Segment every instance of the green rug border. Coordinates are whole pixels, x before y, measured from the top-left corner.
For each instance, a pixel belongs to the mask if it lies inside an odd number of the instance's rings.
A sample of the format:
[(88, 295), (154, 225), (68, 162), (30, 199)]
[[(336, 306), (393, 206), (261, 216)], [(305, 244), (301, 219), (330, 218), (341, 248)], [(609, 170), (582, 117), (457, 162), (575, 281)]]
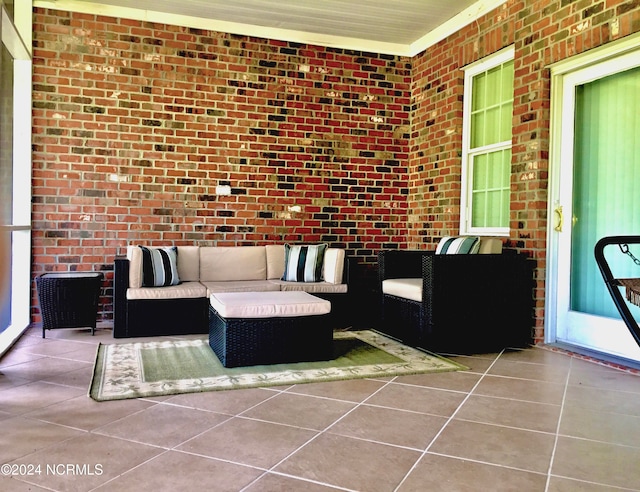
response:
[[(98, 343), (91, 382), (89, 386), (88, 396), (98, 402), (128, 399), (149, 398), (181, 394), (281, 386), (288, 385), (341, 381), (355, 379), (370, 379), (410, 375), (443, 373), (470, 370), (467, 366), (426, 350), (408, 346), (375, 330), (351, 331), (336, 332), (333, 336), (347, 336), (343, 334), (352, 334), (361, 339), (369, 337), (381, 341), (381, 345), (389, 345), (401, 353), (410, 354), (414, 358), (434, 359), (443, 363), (443, 367), (431, 367), (427, 370), (418, 368), (414, 370), (406, 368), (410, 363), (404, 361), (398, 364), (384, 364), (394, 368), (378, 367), (375, 373), (362, 374), (357, 372), (348, 372), (341, 376), (329, 375), (322, 378), (301, 376), (299, 371), (289, 371), (294, 379), (279, 382), (257, 377), (254, 383), (244, 383), (239, 386), (212, 387), (204, 386), (205, 381), (201, 379), (193, 379), (194, 385), (187, 387), (172, 387), (173, 382), (157, 383), (157, 389), (152, 392), (146, 391), (141, 393), (125, 392), (121, 394), (108, 396), (100, 396), (100, 389), (102, 385), (106, 348), (113, 345), (133, 345), (176, 342), (199, 342), (208, 343), (207, 338), (178, 338), (170, 340), (111, 344)], [(393, 353), (385, 348), (379, 347), (388, 352)], [(363, 340), (370, 344), (371, 340)], [(224, 378), (223, 375), (216, 378)]]

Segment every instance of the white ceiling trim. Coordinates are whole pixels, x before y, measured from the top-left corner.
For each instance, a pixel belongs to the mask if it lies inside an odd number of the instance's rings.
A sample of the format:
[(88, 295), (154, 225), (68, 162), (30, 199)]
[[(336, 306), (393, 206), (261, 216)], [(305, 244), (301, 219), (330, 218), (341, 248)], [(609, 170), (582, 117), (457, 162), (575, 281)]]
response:
[(34, 7), (76, 12), (167, 24), (269, 39), (360, 51), (412, 57), (427, 49), (507, 1), (505, 0), (480, 0), (413, 43), (409, 44), (397, 44), (354, 38), (259, 26), (198, 17), (165, 13), (156, 11), (100, 4), (101, 3), (75, 0), (33, 0)]
[(434, 45), (466, 26), (474, 22), (478, 19), (501, 5), (506, 3), (507, 0), (481, 0), (470, 6), (448, 21), (445, 22), (433, 30), (429, 32), (408, 47), (409, 56), (414, 56)]

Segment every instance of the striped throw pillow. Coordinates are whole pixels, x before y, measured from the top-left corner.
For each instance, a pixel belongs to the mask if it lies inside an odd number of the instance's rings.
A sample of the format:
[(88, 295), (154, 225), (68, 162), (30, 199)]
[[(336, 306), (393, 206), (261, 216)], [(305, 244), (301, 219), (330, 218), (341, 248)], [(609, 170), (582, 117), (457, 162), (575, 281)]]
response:
[(139, 246), (142, 252), (142, 287), (157, 287), (175, 285), (179, 284), (179, 278), (177, 268), (177, 248), (173, 247), (151, 248)]
[(458, 237), (443, 237), (436, 248), (436, 254), (474, 254), (478, 253), (480, 245), (480, 237), (464, 236)]
[(322, 270), (325, 252), (328, 246), (327, 244), (311, 245), (293, 245), (285, 244), (285, 268), (282, 280), (286, 281), (305, 282), (318, 282), (322, 280)]

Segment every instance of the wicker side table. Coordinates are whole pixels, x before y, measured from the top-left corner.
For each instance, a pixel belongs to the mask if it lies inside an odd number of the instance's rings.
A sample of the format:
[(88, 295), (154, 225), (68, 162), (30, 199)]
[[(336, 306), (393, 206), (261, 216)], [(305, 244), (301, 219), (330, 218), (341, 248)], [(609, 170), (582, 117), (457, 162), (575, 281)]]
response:
[(42, 318), (42, 335), (45, 339), (45, 330), (63, 328), (89, 328), (95, 333), (98, 303), (103, 276), (102, 272), (71, 272), (67, 273), (46, 273), (36, 277), (36, 282)]

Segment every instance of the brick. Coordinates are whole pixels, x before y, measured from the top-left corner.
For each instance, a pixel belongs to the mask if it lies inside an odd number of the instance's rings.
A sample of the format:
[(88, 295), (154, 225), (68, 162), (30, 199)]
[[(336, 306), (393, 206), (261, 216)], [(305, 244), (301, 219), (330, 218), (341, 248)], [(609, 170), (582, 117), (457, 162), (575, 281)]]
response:
[[(324, 241), (345, 246), (362, 272), (356, 282), (374, 281), (377, 250), (403, 248), (432, 249), (441, 235), (457, 233), (460, 201), (463, 66), (513, 43), (517, 49), (512, 164), (514, 169), (510, 244), (543, 262), (545, 250), (549, 99), (548, 64), (609, 41), (608, 23), (615, 15), (620, 21), (620, 37), (640, 30), (639, 0), (559, 0), (540, 2), (509, 1), (413, 59), (254, 38), (104, 16), (34, 8), (33, 164), (34, 272), (109, 268), (116, 251), (122, 251), (128, 242), (229, 245)], [(542, 340), (544, 283), (536, 291), (536, 335)], [(231, 185), (231, 196), (216, 196), (216, 185)], [(102, 318), (111, 319), (112, 304), (104, 299)], [(294, 216), (287, 208), (294, 205), (302, 206)], [(65, 49), (68, 37), (75, 36), (71, 49)], [(106, 277), (105, 293), (111, 288), (112, 278)], [(94, 217), (89, 226), (80, 216)]]

